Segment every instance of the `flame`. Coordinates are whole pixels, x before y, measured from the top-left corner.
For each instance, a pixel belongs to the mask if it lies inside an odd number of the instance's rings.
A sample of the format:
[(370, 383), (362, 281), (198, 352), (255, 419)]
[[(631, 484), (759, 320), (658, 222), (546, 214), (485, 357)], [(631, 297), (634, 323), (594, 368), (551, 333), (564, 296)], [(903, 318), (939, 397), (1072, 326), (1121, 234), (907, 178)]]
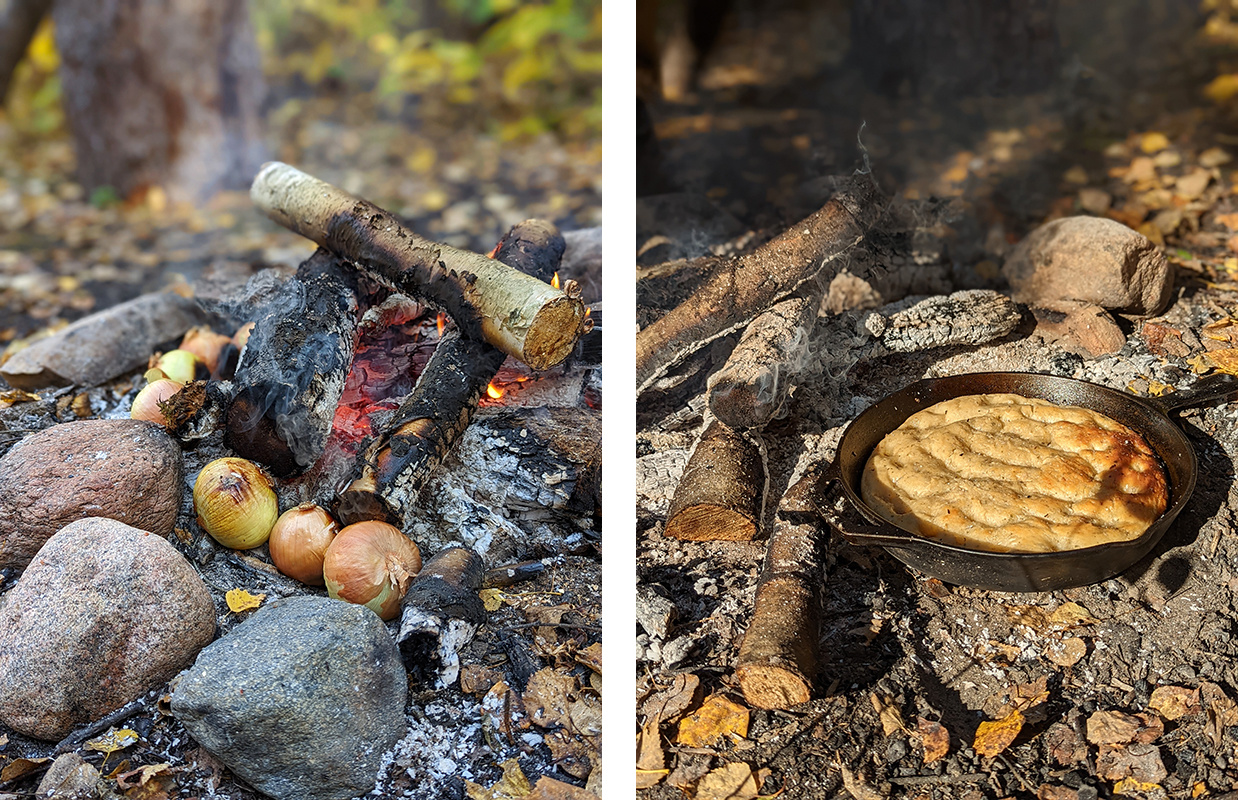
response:
[(591, 308), (587, 306), (586, 305), (584, 315), (585, 317), (589, 317), (591, 314)]
[(561, 288), (559, 273), (556, 271), (553, 276), (551, 284), (553, 288), (557, 289)]
[(487, 385), (486, 392), (489, 398), (497, 400), (501, 398), (504, 394), (503, 390), (495, 386), (493, 382), (492, 382)]
[(444, 312), (440, 311), (437, 315), (436, 324), (439, 337), (442, 337), (445, 327), (447, 316)]

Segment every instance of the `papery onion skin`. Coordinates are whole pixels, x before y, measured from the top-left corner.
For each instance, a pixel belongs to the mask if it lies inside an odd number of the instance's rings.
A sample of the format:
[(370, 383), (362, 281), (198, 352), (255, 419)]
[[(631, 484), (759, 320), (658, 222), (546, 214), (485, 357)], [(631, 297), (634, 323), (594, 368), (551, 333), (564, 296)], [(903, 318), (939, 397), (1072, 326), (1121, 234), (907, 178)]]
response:
[(323, 569), (325, 584), (330, 597), (364, 605), (374, 611), (384, 620), (394, 619), (399, 614), (400, 602), (410, 581), (421, 569), (420, 549), (396, 527), (377, 521), (364, 521), (347, 526), (340, 531), (327, 550)]
[(230, 337), (217, 333), (206, 327), (195, 327), (186, 333), (180, 345), (180, 349), (189, 351), (203, 361), (209, 372), (213, 374), (216, 370), (223, 347), (231, 341)]
[(178, 349), (164, 353), (158, 360), (155, 367), (162, 371), (168, 378), (183, 384), (194, 380), (197, 373), (197, 364), (203, 360), (195, 353), (182, 349)]
[(194, 508), (200, 526), (220, 544), (233, 549), (252, 549), (266, 542), (278, 516), (278, 503), (271, 480), (255, 463), (240, 458), (230, 457), (214, 460), (203, 468), (195, 482), (193, 493)]
[(324, 586), (323, 567), (326, 551), (340, 529), (338, 523), (321, 507), (312, 503), (304, 503), (284, 512), (277, 520), (271, 532), (268, 545), (272, 562), (284, 574), (306, 584)]
[(141, 390), (135, 398), (131, 406), (130, 416), (132, 419), (148, 421), (163, 425), (167, 425), (167, 419), (159, 407), (159, 402), (165, 402), (183, 388), (182, 384), (176, 381), (164, 378), (153, 381)]

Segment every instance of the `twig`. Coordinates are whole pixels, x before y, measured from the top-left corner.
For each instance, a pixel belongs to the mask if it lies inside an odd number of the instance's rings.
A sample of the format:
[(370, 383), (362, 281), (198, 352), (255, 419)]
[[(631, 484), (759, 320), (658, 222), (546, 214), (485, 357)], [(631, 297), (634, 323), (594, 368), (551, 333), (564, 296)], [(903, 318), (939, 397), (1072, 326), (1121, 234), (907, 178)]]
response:
[(77, 750), (85, 741), (107, 730), (120, 722), (147, 710), (153, 701), (150, 696), (146, 695), (135, 700), (76, 731), (61, 741), (53, 752), (57, 755)]

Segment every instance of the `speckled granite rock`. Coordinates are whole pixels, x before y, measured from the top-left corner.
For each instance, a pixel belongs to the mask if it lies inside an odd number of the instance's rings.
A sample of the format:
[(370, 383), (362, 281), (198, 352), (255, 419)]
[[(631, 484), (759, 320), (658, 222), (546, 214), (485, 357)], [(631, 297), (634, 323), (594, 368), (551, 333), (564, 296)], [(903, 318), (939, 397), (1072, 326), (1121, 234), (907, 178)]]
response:
[(1100, 217), (1080, 216), (1054, 220), (1033, 231), (1015, 249), (1002, 267), (1003, 273), (1012, 286), (1016, 300), (1034, 305), (1060, 300), (1077, 300), (1121, 313), (1146, 316), (1158, 313), (1169, 304), (1173, 286), (1173, 274), (1163, 253), (1146, 237), (1118, 222)]
[(181, 492), (182, 455), (179, 445), (161, 428), (150, 423), (130, 420), (85, 420), (58, 425), (29, 436), (0, 458), (0, 567), (23, 567), (54, 533), (71, 522), (88, 517), (108, 517), (164, 537), (172, 532)]
[(0, 722), (21, 733), (40, 739), (59, 740), (75, 726), (94, 720), (157, 687), (188, 665), (215, 634), (215, 615), (210, 593), (189, 562), (163, 538), (110, 519), (92, 518), (71, 523), (48, 540), (0, 605)]
[(368, 793), (375, 783), (382, 758), (406, 732), (405, 707), (408, 680), (397, 647), (377, 615), (364, 607), (316, 596), (297, 596), (268, 604), (204, 651), (179, 681), (171, 702), (172, 712), (196, 740), (254, 788), (278, 800), (340, 800)]

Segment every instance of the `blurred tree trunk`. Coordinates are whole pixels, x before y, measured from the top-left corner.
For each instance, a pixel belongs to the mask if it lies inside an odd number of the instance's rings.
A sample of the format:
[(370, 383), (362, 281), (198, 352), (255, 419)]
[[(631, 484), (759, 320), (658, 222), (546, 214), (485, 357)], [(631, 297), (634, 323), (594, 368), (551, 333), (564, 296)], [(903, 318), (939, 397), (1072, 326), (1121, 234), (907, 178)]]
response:
[(53, 11), (65, 113), (74, 141), (80, 182), (89, 190), (111, 185), (123, 198), (154, 186), (161, 186), (174, 199), (202, 200), (221, 189), (246, 187), (263, 159), (260, 110), (263, 88), (260, 59), (249, 17), (248, 0), (56, 0)]
[(22, 59), (42, 19), (46, 14), (51, 5), (51, 0), (0, 0), (0, 105), (4, 102), (12, 75), (18, 64)]

